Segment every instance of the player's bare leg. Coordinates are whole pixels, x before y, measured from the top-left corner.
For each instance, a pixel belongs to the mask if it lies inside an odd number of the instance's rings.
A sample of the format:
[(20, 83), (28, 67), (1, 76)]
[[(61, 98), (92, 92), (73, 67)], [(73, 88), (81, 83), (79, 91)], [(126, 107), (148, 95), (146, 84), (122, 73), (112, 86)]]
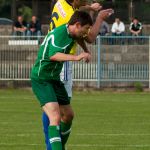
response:
[(53, 150), (62, 150), (62, 146), (60, 134), (60, 113), (59, 106), (57, 102), (51, 102), (47, 103), (42, 107), (44, 111), (47, 115), (50, 121), (49, 130), (48, 128), (49, 132), (49, 139), (52, 149)]

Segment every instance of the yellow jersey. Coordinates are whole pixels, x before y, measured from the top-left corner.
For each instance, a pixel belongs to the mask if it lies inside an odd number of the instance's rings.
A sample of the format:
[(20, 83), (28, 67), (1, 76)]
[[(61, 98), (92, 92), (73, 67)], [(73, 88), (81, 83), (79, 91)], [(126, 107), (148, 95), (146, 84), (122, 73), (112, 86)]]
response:
[[(75, 10), (66, 0), (58, 0), (54, 6), (51, 17), (50, 24), (50, 31), (57, 27), (59, 27), (61, 25), (68, 23), (68, 22), (73, 14), (74, 14)], [(70, 54), (75, 54), (76, 52), (77, 43), (76, 45), (75, 43), (72, 49), (71, 48)]]

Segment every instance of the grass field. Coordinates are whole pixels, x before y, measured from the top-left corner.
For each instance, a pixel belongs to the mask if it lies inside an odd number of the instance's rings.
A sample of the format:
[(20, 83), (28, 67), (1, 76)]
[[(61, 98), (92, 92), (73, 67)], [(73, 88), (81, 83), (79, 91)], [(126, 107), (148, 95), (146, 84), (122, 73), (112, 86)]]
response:
[[(101, 92), (75, 92), (73, 99), (72, 104), (76, 113), (76, 117), (75, 117), (71, 136), (68, 142), (68, 150), (150, 150), (150, 93), (123, 93)], [(41, 111), (38, 103), (30, 90), (23, 90), (0, 90), (0, 150), (45, 150), (44, 140), (42, 130), (41, 115)]]

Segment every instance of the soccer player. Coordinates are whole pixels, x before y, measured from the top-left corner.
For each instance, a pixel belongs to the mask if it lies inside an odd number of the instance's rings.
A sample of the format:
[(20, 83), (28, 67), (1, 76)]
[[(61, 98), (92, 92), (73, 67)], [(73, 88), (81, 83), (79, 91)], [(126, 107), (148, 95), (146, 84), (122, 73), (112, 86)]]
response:
[[(77, 39), (80, 39), (86, 36), (92, 24), (92, 20), (89, 14), (85, 12), (81, 11), (76, 11), (70, 20), (68, 24), (65, 24), (55, 29), (48, 33), (44, 40), (39, 49), (38, 55), (34, 65), (32, 69), (31, 77), (32, 89), (34, 93), (37, 97), (43, 110), (47, 115), (50, 121), (49, 130), (49, 142), (50, 140), (52, 150), (62, 150), (62, 145), (63, 139), (60, 135), (60, 132), (63, 133), (63, 129), (62, 126), (66, 127), (66, 128), (70, 129), (72, 120), (72, 114), (73, 114), (69, 99), (63, 83), (60, 80), (60, 73), (62, 69), (64, 61), (79, 61), (83, 59), (87, 60), (90, 54), (83, 52), (78, 55), (74, 55), (70, 54), (71, 49)], [(59, 130), (61, 126), (61, 131)]]
[[(98, 11), (102, 8), (101, 7), (99, 3), (94, 3), (90, 5), (86, 5), (87, 0), (58, 0), (54, 7), (51, 18), (50, 26), (50, 30), (51, 30), (63, 24), (68, 22), (70, 18), (76, 9), (80, 9), (79, 8), (83, 10)], [(60, 75), (63, 82), (67, 91), (70, 100), (72, 96), (72, 62), (68, 61), (64, 63), (64, 66)], [(109, 16), (107, 15), (113, 11), (110, 9), (106, 10), (104, 10), (100, 12), (94, 25), (91, 29), (88, 36), (83, 38), (88, 42), (91, 43), (95, 41), (96, 37), (99, 32), (99, 28), (103, 20), (107, 17)], [(45, 136), (45, 141), (47, 146), (47, 150), (51, 150), (48, 139), (48, 132), (49, 120), (45, 113), (43, 113), (42, 120), (43, 120), (43, 124)], [(64, 128), (64, 133), (67, 133), (62, 135), (64, 138), (62, 139), (65, 139), (63, 143), (63, 148), (71, 131), (71, 130), (67, 128)], [(82, 40), (78, 41), (78, 44), (83, 48), (85, 52), (88, 52), (88, 50), (86, 46), (82, 38)], [(76, 45), (75, 43), (70, 53), (71, 54), (75, 54), (76, 50)]]
[[(79, 8), (79, 7), (84, 5), (86, 4), (86, 0), (58, 0), (54, 7), (51, 17), (50, 24), (50, 30), (51, 30), (65, 23), (67, 23), (77, 8), (78, 10)], [(68, 62), (65, 62), (62, 70), (60, 75), (61, 79), (63, 82), (68, 94), (69, 98), (69, 100), (71, 100), (72, 94), (72, 62), (70, 61), (66, 61)], [(49, 120), (46, 114), (44, 112), (42, 118), (43, 124), (45, 137), (45, 141), (47, 148), (47, 150), (51, 150), (51, 149), (48, 136), (48, 132)], [(83, 6), (82, 9), (98, 11), (102, 7), (97, 3), (95, 4)], [(63, 138), (63, 149), (65, 149), (64, 147), (71, 130), (65, 127), (64, 126), (63, 132), (67, 134), (62, 134)], [(83, 42), (83, 40), (80, 40), (79, 43), (83, 48), (85, 52), (88, 52), (86, 45)], [(76, 50), (76, 43), (75, 43), (70, 53), (71, 54), (75, 54)], [(68, 131), (70, 132), (66, 132), (66, 130)], [(72, 115), (73, 117), (73, 114)]]

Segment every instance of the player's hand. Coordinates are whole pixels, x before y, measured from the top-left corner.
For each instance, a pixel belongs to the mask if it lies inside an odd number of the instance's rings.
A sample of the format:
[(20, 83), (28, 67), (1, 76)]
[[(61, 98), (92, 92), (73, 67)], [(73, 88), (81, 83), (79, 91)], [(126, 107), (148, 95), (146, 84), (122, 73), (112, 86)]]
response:
[(91, 61), (91, 52), (88, 50), (84, 51), (84, 52), (89, 54), (89, 56), (83, 60), (87, 63)]
[(98, 3), (94, 3), (90, 5), (91, 9), (94, 11), (101, 11), (99, 10), (103, 7)]
[(89, 53), (88, 57), (84, 58), (84, 60), (87, 64), (88, 63), (91, 61), (91, 54), (89, 52), (88, 55)]
[(88, 53), (83, 52), (81, 53), (77, 56), (76, 57), (76, 61), (79, 61), (83, 59), (86, 60), (88, 59), (90, 54)]
[(104, 9), (106, 10), (101, 10), (98, 15), (98, 17), (99, 17), (103, 20), (104, 20), (114, 13), (114, 10), (112, 9)]

